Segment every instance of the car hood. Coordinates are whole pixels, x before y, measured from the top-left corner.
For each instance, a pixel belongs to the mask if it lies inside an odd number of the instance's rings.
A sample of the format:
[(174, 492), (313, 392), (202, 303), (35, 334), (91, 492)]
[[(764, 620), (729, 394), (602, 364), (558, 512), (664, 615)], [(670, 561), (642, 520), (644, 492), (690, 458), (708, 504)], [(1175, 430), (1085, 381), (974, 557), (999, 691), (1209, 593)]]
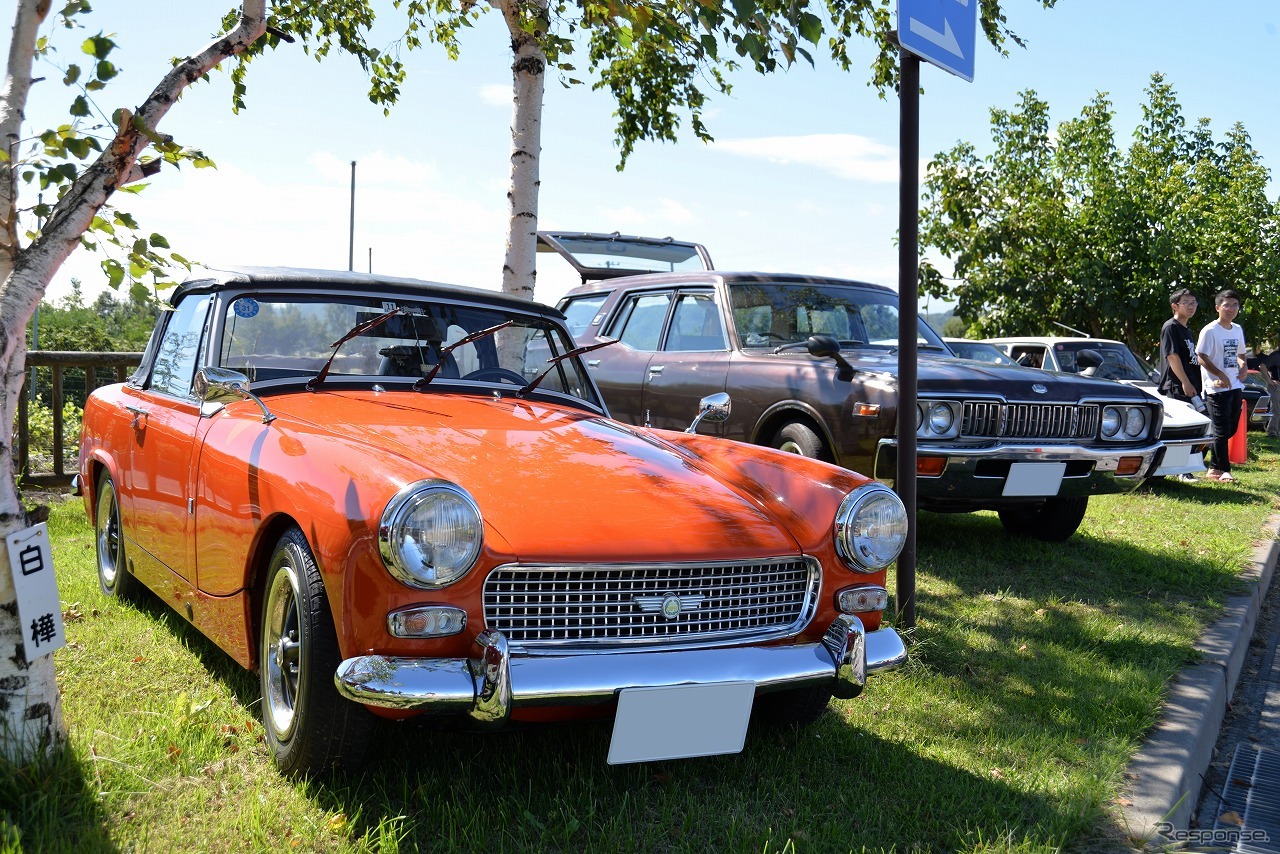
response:
[[(1064, 373), (1050, 372), (1032, 368), (981, 363), (921, 351), (917, 358), (918, 396), (973, 396), (997, 394), (1014, 401), (1059, 402), (1073, 403), (1083, 398), (1143, 402), (1151, 402), (1151, 397), (1141, 390), (1113, 382)], [(896, 353), (878, 350), (846, 350), (841, 354), (865, 377), (877, 377), (884, 382), (895, 384), (899, 358)], [(823, 360), (834, 367), (832, 360)]]
[[(266, 400), (284, 430), (293, 419), (364, 448), (386, 468), (395, 488), (417, 479), (442, 478), (464, 487), (474, 498), (488, 527), (499, 533), (518, 559), (572, 561), (694, 560), (713, 554), (722, 559), (794, 555), (800, 548), (782, 520), (753, 498), (749, 484), (733, 485), (725, 475), (650, 433), (575, 409), (507, 396), (499, 399), (451, 394), (336, 392), (275, 396)], [(678, 538), (663, 535), (675, 525), (681, 530)]]

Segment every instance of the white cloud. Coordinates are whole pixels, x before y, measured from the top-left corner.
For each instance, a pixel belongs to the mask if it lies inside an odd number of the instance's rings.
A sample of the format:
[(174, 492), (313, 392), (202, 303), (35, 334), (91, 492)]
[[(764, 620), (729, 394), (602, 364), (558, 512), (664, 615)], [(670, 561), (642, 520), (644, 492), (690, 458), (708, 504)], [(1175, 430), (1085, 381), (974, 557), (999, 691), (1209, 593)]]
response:
[(480, 87), (479, 94), (481, 101), (490, 106), (511, 108), (513, 101), (513, 89), (511, 85), (489, 84)]
[(844, 179), (880, 183), (896, 183), (899, 177), (898, 149), (869, 138), (852, 134), (812, 134), (800, 136), (780, 136), (722, 140), (710, 144), (712, 148), (736, 155), (782, 165), (796, 165), (814, 167), (834, 174)]

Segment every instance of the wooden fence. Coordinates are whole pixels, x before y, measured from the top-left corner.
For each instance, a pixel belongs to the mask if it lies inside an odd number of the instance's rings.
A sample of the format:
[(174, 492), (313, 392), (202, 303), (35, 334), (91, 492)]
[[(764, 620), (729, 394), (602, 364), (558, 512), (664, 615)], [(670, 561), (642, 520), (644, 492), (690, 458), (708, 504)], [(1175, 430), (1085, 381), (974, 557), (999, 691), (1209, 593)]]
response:
[[(69, 487), (74, 471), (74, 463), (68, 466), (67, 451), (78, 448), (79, 436), (65, 436), (63, 407), (68, 398), (67, 380), (75, 386), (72, 398), (82, 407), (84, 396), (100, 385), (124, 381), (141, 362), (142, 352), (85, 352), (29, 351), (26, 357), (26, 381), (20, 401), (16, 429), (17, 462), (22, 484), (41, 487)], [(30, 441), (30, 386), (34, 367), (38, 376), (37, 391), (43, 399), (48, 399), (52, 414), (52, 456), (48, 467), (33, 468)], [(46, 373), (52, 375), (46, 387)]]

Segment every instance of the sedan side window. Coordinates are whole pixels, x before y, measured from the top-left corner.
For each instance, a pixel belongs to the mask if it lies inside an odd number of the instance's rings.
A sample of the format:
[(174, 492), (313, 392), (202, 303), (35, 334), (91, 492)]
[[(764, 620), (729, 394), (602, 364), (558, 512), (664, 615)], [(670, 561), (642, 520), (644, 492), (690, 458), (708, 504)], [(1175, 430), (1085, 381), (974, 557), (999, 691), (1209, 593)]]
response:
[(669, 351), (715, 351), (727, 349), (722, 321), (718, 307), (709, 294), (695, 294), (685, 293), (677, 300), (665, 349)]
[(610, 331), (623, 343), (637, 350), (648, 351), (658, 351), (663, 327), (672, 297), (670, 292), (654, 294), (642, 294), (630, 297), (624, 307), (619, 319)]
[(1011, 348), (1010, 356), (1021, 365), (1040, 369), (1044, 364), (1046, 349), (1042, 346), (1019, 345)]
[(193, 380), (208, 312), (209, 297), (192, 297), (182, 301), (170, 317), (156, 350), (150, 385), (152, 390), (182, 398), (190, 398)]

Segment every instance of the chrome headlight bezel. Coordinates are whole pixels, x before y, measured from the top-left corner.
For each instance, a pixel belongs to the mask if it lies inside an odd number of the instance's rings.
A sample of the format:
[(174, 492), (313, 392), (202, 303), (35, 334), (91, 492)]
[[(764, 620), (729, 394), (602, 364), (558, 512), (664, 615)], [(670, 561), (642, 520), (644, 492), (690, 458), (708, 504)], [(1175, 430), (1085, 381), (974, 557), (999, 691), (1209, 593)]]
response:
[(955, 401), (932, 400), (925, 399), (917, 401), (917, 437), (927, 439), (950, 439), (958, 436), (960, 421), (958, 414), (958, 405)]
[[(869, 573), (880, 571), (896, 560), (906, 542), (908, 520), (905, 507), (894, 491), (879, 482), (871, 482), (855, 489), (843, 500), (837, 513), (834, 526), (834, 536), (837, 553), (845, 565), (856, 572)], [(890, 528), (886, 542), (876, 548), (870, 540), (887, 535), (864, 532), (867, 525)], [(889, 513), (889, 518), (877, 520), (867, 515)]]
[[(378, 530), (379, 551), (385, 566), (393, 577), (410, 587), (433, 590), (449, 586), (467, 575), (476, 564), (483, 545), (483, 520), (476, 502), (461, 486), (441, 479), (427, 479), (404, 486), (388, 503), (381, 517)], [(453, 542), (429, 541), (433, 534), (428, 521), (421, 518), (421, 514), (436, 511), (443, 507), (463, 515), (453, 523), (455, 530), (461, 529), (462, 539), (455, 537)], [(442, 546), (449, 552), (449, 559), (443, 567), (431, 562), (437, 549)], [(423, 551), (429, 549), (432, 554), (424, 559)], [(414, 540), (415, 527), (417, 536), (427, 541)]]
[(1116, 442), (1134, 442), (1150, 437), (1152, 433), (1152, 412), (1150, 407), (1142, 404), (1110, 404), (1103, 407), (1099, 426), (1099, 433), (1102, 440)]

